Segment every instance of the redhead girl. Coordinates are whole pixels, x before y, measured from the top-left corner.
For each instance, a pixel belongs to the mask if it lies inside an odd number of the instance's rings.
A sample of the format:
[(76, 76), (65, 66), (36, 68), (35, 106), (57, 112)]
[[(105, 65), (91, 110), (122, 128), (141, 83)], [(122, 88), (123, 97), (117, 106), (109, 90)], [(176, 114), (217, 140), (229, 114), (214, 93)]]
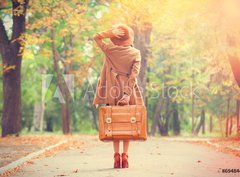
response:
[[(137, 78), (140, 70), (141, 60), (141, 55), (139, 50), (133, 47), (134, 37), (134, 32), (129, 26), (125, 25), (118, 25), (115, 27), (95, 34), (94, 39), (99, 47), (105, 55), (103, 66), (101, 72), (100, 78), (97, 85), (96, 92), (93, 102), (94, 107), (99, 104), (114, 105), (118, 104), (121, 105), (144, 105), (141, 93), (139, 87), (137, 83)], [(114, 154), (114, 168), (129, 168), (128, 160), (128, 156), (129, 140), (123, 140), (123, 152), (120, 156), (119, 152), (119, 148), (120, 140), (113, 140)], [(102, 40), (105, 38), (109, 38), (111, 42), (107, 43)]]

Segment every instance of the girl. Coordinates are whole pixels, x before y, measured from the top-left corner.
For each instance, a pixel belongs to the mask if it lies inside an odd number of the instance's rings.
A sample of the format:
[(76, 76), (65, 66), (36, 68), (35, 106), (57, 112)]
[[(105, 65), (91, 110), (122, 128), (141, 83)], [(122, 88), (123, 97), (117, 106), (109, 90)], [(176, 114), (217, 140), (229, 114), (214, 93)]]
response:
[[(141, 56), (140, 51), (133, 47), (134, 37), (134, 32), (129, 26), (125, 25), (118, 25), (115, 27), (95, 34), (94, 39), (99, 47), (105, 53), (105, 58), (100, 77), (96, 90), (96, 93), (92, 104), (96, 107), (97, 104), (116, 105), (118, 102), (118, 105), (127, 105), (125, 104), (135, 105), (137, 104), (144, 105), (143, 99), (137, 83), (137, 77), (139, 73), (140, 69), (141, 61)], [(123, 152), (120, 157), (119, 150), (119, 140), (113, 140), (114, 154), (114, 168), (128, 168), (128, 154), (129, 140), (123, 140)], [(106, 43), (102, 40), (105, 38), (109, 38), (111, 42)]]

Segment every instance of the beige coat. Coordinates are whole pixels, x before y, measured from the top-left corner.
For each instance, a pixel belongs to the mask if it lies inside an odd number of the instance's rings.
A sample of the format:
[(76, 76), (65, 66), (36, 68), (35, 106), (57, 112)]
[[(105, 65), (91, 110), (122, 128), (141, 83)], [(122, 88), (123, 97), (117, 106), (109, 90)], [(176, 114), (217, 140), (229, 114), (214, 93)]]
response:
[(102, 42), (99, 46), (105, 54), (105, 58), (101, 72), (100, 78), (97, 85), (95, 96), (93, 101), (93, 105), (102, 104), (116, 105), (117, 101), (121, 99), (124, 93), (128, 94), (130, 96), (130, 100), (129, 105), (144, 105), (141, 93), (139, 87), (137, 83), (137, 77), (140, 71), (141, 59), (140, 51), (135, 48), (131, 46), (118, 46), (111, 43), (106, 43)]

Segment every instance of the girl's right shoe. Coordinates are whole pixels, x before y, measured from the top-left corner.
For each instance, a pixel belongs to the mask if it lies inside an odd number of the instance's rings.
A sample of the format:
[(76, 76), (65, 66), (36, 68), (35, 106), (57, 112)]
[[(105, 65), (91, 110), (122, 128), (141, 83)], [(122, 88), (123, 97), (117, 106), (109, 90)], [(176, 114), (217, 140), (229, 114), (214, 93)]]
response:
[(120, 154), (118, 153), (114, 153), (114, 168), (121, 168), (120, 163), (121, 165), (120, 160)]

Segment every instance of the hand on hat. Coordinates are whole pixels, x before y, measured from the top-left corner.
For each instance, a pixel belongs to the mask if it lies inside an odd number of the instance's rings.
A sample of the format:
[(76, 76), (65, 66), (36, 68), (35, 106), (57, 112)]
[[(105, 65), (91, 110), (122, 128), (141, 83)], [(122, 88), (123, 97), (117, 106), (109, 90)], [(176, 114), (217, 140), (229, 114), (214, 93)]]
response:
[(123, 30), (118, 28), (116, 28), (112, 30), (112, 35), (113, 33), (114, 37), (121, 38), (123, 35), (124, 37), (124, 33), (125, 34)]

